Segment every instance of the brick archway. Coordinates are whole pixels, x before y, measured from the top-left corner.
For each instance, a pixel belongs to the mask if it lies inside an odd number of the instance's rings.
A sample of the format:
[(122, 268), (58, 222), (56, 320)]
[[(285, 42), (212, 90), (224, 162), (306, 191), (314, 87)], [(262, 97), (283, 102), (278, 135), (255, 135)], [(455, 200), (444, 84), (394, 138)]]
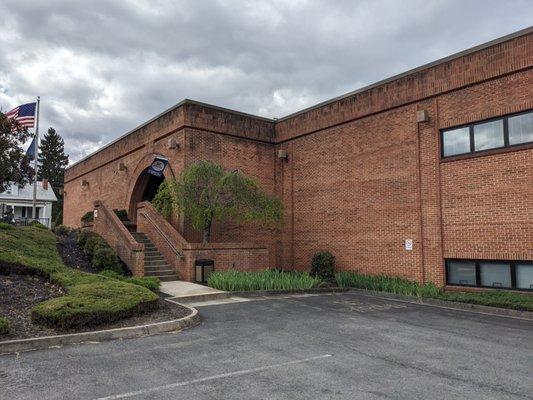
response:
[[(150, 181), (150, 176), (146, 171), (151, 164), (155, 157), (160, 156), (160, 154), (152, 153), (146, 155), (140, 160), (132, 174), (132, 178), (128, 190), (127, 198), (128, 216), (132, 222), (136, 222), (137, 206), (138, 203), (143, 200), (143, 195), (145, 192), (146, 188)], [(169, 162), (166, 167), (163, 174), (165, 179), (168, 178), (174, 178), (176, 176)]]

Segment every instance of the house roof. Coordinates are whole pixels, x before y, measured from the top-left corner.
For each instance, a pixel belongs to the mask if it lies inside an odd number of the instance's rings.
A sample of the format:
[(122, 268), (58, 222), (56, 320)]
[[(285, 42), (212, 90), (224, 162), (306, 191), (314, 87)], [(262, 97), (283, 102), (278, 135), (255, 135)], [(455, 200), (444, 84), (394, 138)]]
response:
[[(12, 190), (12, 195), (5, 192), (0, 192), (0, 201), (7, 201), (26, 200), (33, 201), (33, 183), (29, 183), (24, 186), (17, 189), (19, 190)], [(43, 186), (41, 180), (37, 184), (37, 188), (36, 199), (39, 201), (47, 201), (54, 202), (58, 200), (56, 195), (53, 190), (49, 183), (48, 185), (48, 189), (44, 191)]]

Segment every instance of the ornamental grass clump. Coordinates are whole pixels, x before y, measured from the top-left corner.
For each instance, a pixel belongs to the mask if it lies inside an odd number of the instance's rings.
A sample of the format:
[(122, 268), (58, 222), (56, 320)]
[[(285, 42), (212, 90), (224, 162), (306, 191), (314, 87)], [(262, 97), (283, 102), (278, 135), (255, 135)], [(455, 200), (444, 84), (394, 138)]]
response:
[(421, 285), (417, 282), (413, 282), (403, 278), (395, 277), (390, 277), (382, 275), (366, 275), (348, 271), (341, 271), (336, 274), (336, 280), (338, 285), (342, 287), (351, 287), (377, 291), (381, 291), (403, 295), (422, 297), (432, 297), (438, 295), (442, 290), (432, 283)]
[(480, 292), (455, 292), (445, 291), (444, 288), (436, 286), (432, 283), (421, 284), (407, 280), (402, 278), (379, 275), (366, 275), (348, 271), (343, 271), (336, 274), (337, 284), (342, 287), (348, 287), (393, 293), (403, 295), (466, 303), (526, 311), (533, 311), (533, 296), (529, 294), (520, 293), (502, 290), (492, 290)]
[(319, 278), (310, 276), (307, 272), (287, 272), (276, 270), (266, 270), (259, 272), (246, 272), (234, 270), (216, 271), (211, 274), (208, 279), (208, 285), (219, 290), (230, 291), (276, 290), (287, 290), (308, 289), (316, 287), (323, 281)]

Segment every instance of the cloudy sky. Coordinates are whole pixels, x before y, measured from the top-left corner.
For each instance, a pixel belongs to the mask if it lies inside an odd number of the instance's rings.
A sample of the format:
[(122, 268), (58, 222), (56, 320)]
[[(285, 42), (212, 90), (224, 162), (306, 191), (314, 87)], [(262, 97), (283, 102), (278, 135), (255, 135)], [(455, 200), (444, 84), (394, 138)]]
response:
[(93, 0), (87, 1), (65, 0), (0, 0), (0, 110), (5, 111), (41, 95), (41, 126), (45, 129), (52, 125), (64, 138), (71, 161), (75, 161), (181, 100), (188, 98), (267, 117), (279, 117), (439, 58), (527, 27), (533, 24), (532, 0), (419, 0), (324, 0), (220, 1)]

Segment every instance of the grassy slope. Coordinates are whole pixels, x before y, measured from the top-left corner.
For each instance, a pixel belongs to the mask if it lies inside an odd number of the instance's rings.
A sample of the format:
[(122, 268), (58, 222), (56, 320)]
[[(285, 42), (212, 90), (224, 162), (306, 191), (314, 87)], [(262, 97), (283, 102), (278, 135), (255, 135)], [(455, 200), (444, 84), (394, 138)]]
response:
[(519, 293), (511, 291), (497, 290), (478, 292), (445, 292), (440, 288), (432, 284), (427, 284), (423, 285), (400, 278), (394, 278), (383, 276), (364, 275), (351, 272), (338, 272), (336, 275), (337, 283), (341, 286), (352, 287), (420, 297), (424, 297), (459, 302), (528, 311), (533, 311), (533, 295)]
[(74, 270), (64, 265), (56, 249), (56, 240), (53, 232), (37, 227), (28, 227), (12, 228), (0, 227), (0, 262), (23, 266), (30, 271), (44, 276), (51, 281), (60, 285), (67, 290), (67, 295), (42, 302), (35, 306), (32, 315), (33, 319), (37, 322), (61, 328), (71, 328), (108, 322), (132, 315), (137, 312), (152, 309), (156, 307), (158, 296), (143, 287), (97, 275)]

